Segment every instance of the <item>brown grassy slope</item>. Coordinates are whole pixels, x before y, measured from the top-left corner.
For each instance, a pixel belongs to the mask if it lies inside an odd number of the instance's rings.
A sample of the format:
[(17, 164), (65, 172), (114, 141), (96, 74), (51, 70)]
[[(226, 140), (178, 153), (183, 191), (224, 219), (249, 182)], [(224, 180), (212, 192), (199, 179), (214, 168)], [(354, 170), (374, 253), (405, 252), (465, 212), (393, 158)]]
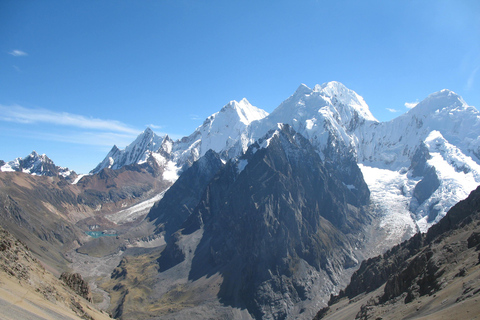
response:
[(332, 299), (329, 307), (322, 309), (314, 319), (451, 319), (455, 318), (474, 319), (480, 318), (480, 245), (480, 186), (469, 197), (452, 208), (445, 218), (423, 235), (419, 235), (395, 247), (383, 255), (365, 261), (352, 278), (351, 284), (337, 297)]
[(111, 319), (108, 315), (95, 309), (91, 303), (78, 295), (43, 267), (33, 256), (26, 246), (9, 233), (0, 227), (0, 319), (30, 319), (34, 320), (41, 319), (75, 319), (102, 320)]

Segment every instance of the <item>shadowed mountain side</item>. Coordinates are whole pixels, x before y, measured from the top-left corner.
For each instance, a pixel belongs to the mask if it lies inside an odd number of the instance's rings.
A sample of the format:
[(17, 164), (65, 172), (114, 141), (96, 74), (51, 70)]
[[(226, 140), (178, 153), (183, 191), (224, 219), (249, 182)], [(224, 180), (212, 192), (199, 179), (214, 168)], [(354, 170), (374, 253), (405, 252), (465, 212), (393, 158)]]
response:
[(36, 176), (18, 172), (2, 172), (0, 176), (0, 225), (28, 245), (32, 252), (57, 273), (63, 271), (68, 262), (61, 253), (74, 245), (81, 237), (81, 231), (74, 226), (74, 222), (89, 216), (92, 211), (89, 207), (77, 204), (77, 191), (75, 187), (65, 186), (60, 187), (58, 184), (64, 181), (58, 177)]
[[(278, 318), (288, 315), (293, 304), (307, 298), (309, 290), (307, 276), (298, 270), (310, 269), (325, 273), (330, 282), (335, 283), (339, 274), (345, 268), (353, 267), (357, 262), (352, 250), (350, 236), (359, 230), (368, 220), (362, 208), (352, 205), (360, 203), (366, 205), (369, 199), (356, 199), (349, 188), (328, 171), (310, 143), (286, 124), (250, 147), (238, 163), (230, 161), (214, 177), (205, 190), (199, 204), (178, 232), (187, 235), (202, 227), (203, 236), (195, 252), (189, 277), (193, 282), (204, 276), (209, 277), (219, 271), (224, 279), (218, 296), (223, 303), (240, 308), (247, 308), (250, 314), (259, 319), (271, 312)], [(173, 240), (159, 259), (160, 269), (172, 259), (177, 259), (173, 265), (184, 260)], [(284, 305), (275, 301), (279, 292), (288, 297)], [(368, 194), (368, 189), (361, 192)]]
[(155, 222), (154, 223), (157, 233), (164, 231), (166, 232), (165, 238), (168, 240), (169, 236), (178, 229), (192, 212), (198, 203), (206, 187), (212, 178), (223, 165), (218, 154), (210, 149), (206, 154), (187, 169), (182, 174), (172, 186), (166, 192), (161, 201), (157, 202), (152, 208), (145, 219)]

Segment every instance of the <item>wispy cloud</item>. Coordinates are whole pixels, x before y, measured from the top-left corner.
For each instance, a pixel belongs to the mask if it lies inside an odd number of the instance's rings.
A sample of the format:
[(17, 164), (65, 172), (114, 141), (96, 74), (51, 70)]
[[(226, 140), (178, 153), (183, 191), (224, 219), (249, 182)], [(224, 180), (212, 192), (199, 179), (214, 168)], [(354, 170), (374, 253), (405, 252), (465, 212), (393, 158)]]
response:
[(65, 132), (61, 133), (41, 132), (32, 132), (32, 134), (35, 134), (35, 138), (43, 140), (61, 142), (78, 144), (111, 148), (113, 145), (117, 145), (118, 147), (123, 148), (132, 142), (136, 135), (111, 132), (83, 131), (78, 131), (76, 132)]
[(201, 120), (200, 116), (195, 114), (191, 114), (189, 115), (191, 120), (196, 120), (194, 121)]
[(63, 112), (57, 112), (45, 109), (38, 109), (26, 108), (18, 105), (8, 106), (0, 105), (0, 120), (25, 124), (40, 123), (46, 123), (64, 126), (68, 126), (85, 129), (91, 129), (103, 131), (111, 131), (129, 134), (138, 134), (139, 131), (121, 122), (114, 120), (106, 120), (94, 118), (89, 118), (82, 115), (74, 114)]
[(25, 52), (21, 50), (13, 50), (9, 52), (10, 55), (18, 57), (21, 56), (27, 56), (29, 55)]
[(396, 113), (401, 111), (399, 110), (398, 110), (390, 108), (386, 108), (386, 110), (388, 110), (389, 112)]
[(147, 124), (146, 127), (149, 127), (153, 129), (161, 129), (162, 127), (163, 126), (152, 124)]
[(475, 79), (475, 77), (477, 73), (480, 68), (480, 66), (478, 66), (471, 72), (469, 77), (467, 81), (467, 90), (470, 90), (473, 86)]
[(404, 104), (406, 108), (411, 109), (415, 107), (418, 103), (419, 102), (405, 102), (405, 104)]

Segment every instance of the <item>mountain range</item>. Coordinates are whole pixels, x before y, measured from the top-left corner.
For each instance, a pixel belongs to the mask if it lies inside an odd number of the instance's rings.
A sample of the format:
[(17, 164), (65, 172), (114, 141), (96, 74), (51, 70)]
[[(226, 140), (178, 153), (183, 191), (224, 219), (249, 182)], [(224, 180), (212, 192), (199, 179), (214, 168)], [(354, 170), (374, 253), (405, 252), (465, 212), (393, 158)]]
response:
[[(375, 119), (363, 98), (339, 82), (329, 82), (312, 88), (302, 85), (270, 114), (252, 105), (245, 99), (231, 102), (209, 117), (191, 135), (175, 141), (166, 135), (158, 136), (149, 127), (122, 151), (115, 145), (102, 162), (87, 175), (80, 176), (57, 166), (47, 157), (33, 153), (25, 158), (1, 163), (3, 202), (14, 204), (1, 210), (3, 225), (14, 230), (17, 237), (25, 239), (24, 222), (39, 214), (31, 207), (30, 199), (42, 204), (45, 218), (57, 211), (57, 215), (45, 220), (59, 219), (69, 228), (56, 228), (56, 239), (66, 239), (52, 246), (50, 238), (42, 238), (42, 232), (37, 233), (39, 241), (50, 245), (46, 255), (39, 247), (36, 254), (51, 262), (55, 250), (67, 255), (72, 262), (69, 266), (57, 256), (57, 272), (67, 268), (81, 272), (98, 290), (97, 295), (110, 294), (109, 310), (115, 317), (145, 319), (179, 319), (197, 317), (256, 319), (309, 319), (326, 304), (330, 296), (345, 286), (361, 261), (384, 251), (420, 232), (426, 232), (445, 216), (446, 212), (480, 184), (480, 113), (452, 91), (444, 90), (432, 94), (406, 113), (388, 122), (380, 122)], [(83, 257), (77, 254), (87, 255), (102, 265), (109, 261), (110, 279), (99, 280), (77, 263)], [(40, 182), (46, 186), (31, 199), (25, 198)], [(90, 239), (81, 232), (95, 232), (104, 230), (100, 238)], [(12, 211), (22, 218), (11, 222)], [(42, 222), (47, 233), (51, 225)], [(32, 187), (26, 188), (26, 179)]]
[(362, 97), (338, 82), (331, 82), (311, 88), (303, 85), (270, 114), (253, 106), (245, 99), (240, 102), (233, 101), (211, 116), (189, 136), (173, 142), (168, 136), (159, 137), (148, 128), (131, 144), (121, 151), (114, 147), (104, 160), (91, 173), (97, 173), (104, 168), (117, 168), (126, 164), (141, 163), (149, 156), (154, 156), (159, 165), (166, 168), (164, 175), (176, 177), (183, 168), (189, 166), (211, 149), (219, 154), (225, 160), (236, 158), (251, 145), (279, 123), (287, 124), (310, 141), (323, 160), (337, 170), (345, 184), (355, 186), (355, 182), (350, 180), (350, 169), (343, 164), (344, 159), (352, 159), (358, 163), (372, 194), (372, 200), (380, 207), (388, 205), (390, 210), (394, 207), (395, 214), (399, 220), (408, 220), (409, 227), (423, 231), (441, 219), (449, 208), (462, 199), (480, 183), (480, 114), (474, 107), (468, 106), (460, 96), (449, 90), (442, 90), (432, 94), (407, 113), (388, 122), (379, 122), (372, 115)]

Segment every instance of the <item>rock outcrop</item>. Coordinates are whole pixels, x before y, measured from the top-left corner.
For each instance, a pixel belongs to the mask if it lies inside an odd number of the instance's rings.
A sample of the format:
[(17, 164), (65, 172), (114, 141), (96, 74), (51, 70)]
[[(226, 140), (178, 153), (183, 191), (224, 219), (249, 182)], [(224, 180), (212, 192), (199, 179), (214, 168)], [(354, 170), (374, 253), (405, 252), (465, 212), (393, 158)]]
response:
[(63, 272), (60, 277), (60, 281), (61, 280), (76, 293), (84, 298), (88, 301), (92, 302), (92, 297), (89, 285), (88, 284), (82, 277), (79, 273), (75, 273)]

